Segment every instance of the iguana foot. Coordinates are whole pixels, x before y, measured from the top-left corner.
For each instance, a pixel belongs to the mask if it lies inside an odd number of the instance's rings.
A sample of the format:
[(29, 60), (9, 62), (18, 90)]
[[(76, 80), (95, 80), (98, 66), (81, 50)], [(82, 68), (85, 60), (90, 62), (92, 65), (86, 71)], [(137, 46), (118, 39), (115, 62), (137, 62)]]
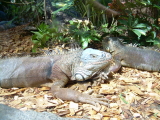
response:
[(109, 73), (102, 72), (95, 78), (94, 78), (92, 86), (98, 86), (104, 83), (106, 83), (104, 82), (108, 79), (108, 75)]
[(108, 99), (106, 98), (99, 98), (92, 96), (88, 94), (84, 94), (74, 90), (67, 88), (61, 88), (54, 86), (53, 87), (52, 85), (51, 90), (54, 96), (63, 100), (70, 100), (75, 102), (79, 102), (88, 103), (94, 105), (96, 105), (96, 103), (103, 104), (101, 105), (109, 106), (108, 101)]
[(97, 102), (98, 103), (102, 105), (109, 106), (108, 102), (110, 101), (106, 98), (99, 98), (86, 94), (80, 94), (82, 95), (78, 97), (79, 102), (81, 102), (91, 104), (96, 106)]

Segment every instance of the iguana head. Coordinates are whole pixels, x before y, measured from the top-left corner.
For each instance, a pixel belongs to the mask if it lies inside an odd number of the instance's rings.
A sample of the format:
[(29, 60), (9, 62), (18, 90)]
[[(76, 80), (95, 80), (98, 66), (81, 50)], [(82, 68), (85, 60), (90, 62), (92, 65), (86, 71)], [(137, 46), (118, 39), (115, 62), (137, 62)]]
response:
[[(102, 41), (103, 49), (106, 51), (112, 53), (116, 52), (117, 51), (118, 53), (118, 49), (123, 47), (123, 45), (121, 41), (120, 42), (120, 38), (116, 37), (107, 37)], [(115, 54), (116, 54), (117, 53), (115, 53)]]
[(88, 48), (84, 50), (81, 55), (80, 62), (81, 63), (76, 64), (76, 67), (74, 68), (73, 77), (72, 75), (71, 80), (75, 80), (80, 81), (88, 80), (89, 79), (102, 70), (107, 66), (112, 58), (111, 54), (106, 52), (90, 48)]

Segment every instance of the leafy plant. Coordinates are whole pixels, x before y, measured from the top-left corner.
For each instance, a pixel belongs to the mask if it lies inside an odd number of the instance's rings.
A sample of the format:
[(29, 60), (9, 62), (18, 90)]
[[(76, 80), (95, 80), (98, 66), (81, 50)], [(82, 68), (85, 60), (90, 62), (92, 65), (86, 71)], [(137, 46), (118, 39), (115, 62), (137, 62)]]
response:
[[(74, 0), (74, 5), (76, 8), (80, 13), (82, 17), (87, 17), (93, 24), (94, 25), (98, 27), (102, 26), (101, 25), (106, 23), (107, 21), (108, 23), (108, 19), (104, 11), (96, 8), (92, 6), (92, 2), (89, 2), (92, 0)], [(112, 1), (110, 0), (105, 1), (103, 0), (98, 1), (105, 6), (106, 6), (107, 9), (106, 3), (107, 4)]]
[(86, 48), (91, 41), (99, 41), (99, 36), (100, 36), (96, 30), (92, 23), (87, 20), (81, 21), (83, 20), (71, 20), (70, 22), (69, 33), (70, 31), (70, 36), (79, 43), (81, 44), (82, 48)]
[[(43, 23), (38, 26), (38, 31), (36, 32), (33, 31), (34, 35), (32, 37), (32, 41), (34, 44), (32, 51), (32, 52), (36, 52), (38, 47), (39, 48), (48, 47), (46, 43), (49, 41), (53, 44), (55, 43), (53, 42), (70, 42), (68, 41), (73, 40), (77, 42), (81, 45), (82, 45), (82, 48), (86, 48), (92, 39), (93, 40), (98, 40), (97, 36), (96, 35), (96, 30), (94, 30), (92, 25), (89, 25), (88, 21), (76, 20), (71, 20), (69, 25), (65, 25), (64, 27), (59, 25), (55, 23), (54, 22), (50, 28), (49, 25), (47, 25)], [(60, 28), (62, 29), (59, 29)]]
[(120, 24), (121, 25), (117, 26), (117, 28), (123, 30), (125, 35), (126, 34), (127, 34), (129, 39), (132, 41), (133, 40), (137, 40), (135, 41), (139, 40), (142, 35), (145, 36), (147, 35), (147, 32), (151, 30), (151, 27), (147, 24), (139, 22), (139, 19), (135, 17), (131, 14), (129, 14), (128, 17), (121, 17), (124, 19), (119, 19), (118, 21)]
[(38, 0), (40, 1), (36, 2), (33, 0), (29, 0), (21, 1), (22, 0), (11, 3), (3, 4), (5, 5), (7, 9), (5, 9), (5, 11), (10, 18), (14, 19), (15, 22), (14, 23), (20, 24), (33, 21), (37, 21), (40, 22), (40, 20), (42, 17), (44, 13), (43, 10), (43, 0)]
[[(160, 44), (160, 40), (155, 36), (157, 36), (156, 34), (157, 30), (160, 30), (160, 28), (157, 23), (157, 16), (153, 16), (153, 15), (158, 12), (155, 10), (160, 10), (158, 6), (157, 5), (158, 2), (153, 0), (144, 0), (140, 1), (136, 0), (133, 2), (128, 2), (128, 0), (125, 4), (126, 10), (124, 15), (120, 17), (119, 21), (118, 19), (118, 24), (117, 29), (125, 31), (120, 35), (124, 38), (126, 38), (126, 42), (131, 43), (129, 42), (135, 43), (141, 45), (146, 45), (144, 46), (151, 45), (156, 45)], [(150, 10), (150, 13), (144, 13), (144, 9), (145, 11), (146, 9)], [(139, 10), (138, 11), (137, 13), (132, 12), (135, 10)], [(155, 12), (154, 13), (154, 14), (151, 13)], [(155, 11), (152, 11), (153, 10)]]
[(52, 43), (60, 41), (64, 41), (67, 39), (63, 36), (65, 36), (65, 30), (63, 30), (59, 29), (58, 24), (56, 23), (51, 26), (53, 27), (50, 27), (50, 26), (43, 23), (42, 23), (37, 27), (38, 29), (39, 30), (35, 32), (33, 31), (31, 32), (35, 34), (32, 37), (32, 41), (34, 44), (33, 49), (32, 47), (32, 52), (36, 52), (37, 50), (37, 48), (42, 48), (50, 46), (46, 44), (49, 42), (52, 42), (49, 44), (54, 44)]
[(103, 37), (108, 36), (118, 36), (122, 35), (124, 31), (123, 30), (118, 28), (117, 26), (117, 22), (112, 22), (111, 24), (107, 23), (106, 24), (102, 24), (98, 29), (98, 30), (101, 34), (101, 36), (100, 40), (104, 39), (103, 38)]

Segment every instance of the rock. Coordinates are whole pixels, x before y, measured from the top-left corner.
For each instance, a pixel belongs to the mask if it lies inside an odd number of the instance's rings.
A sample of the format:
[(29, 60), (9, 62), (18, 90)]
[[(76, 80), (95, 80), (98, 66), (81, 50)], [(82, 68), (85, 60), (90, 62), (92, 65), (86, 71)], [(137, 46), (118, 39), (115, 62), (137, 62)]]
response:
[(86, 120), (88, 119), (78, 118), (64, 118), (52, 113), (46, 112), (38, 112), (30, 110), (26, 111), (22, 111), (14, 108), (9, 107), (6, 105), (0, 104), (0, 119), (3, 120)]

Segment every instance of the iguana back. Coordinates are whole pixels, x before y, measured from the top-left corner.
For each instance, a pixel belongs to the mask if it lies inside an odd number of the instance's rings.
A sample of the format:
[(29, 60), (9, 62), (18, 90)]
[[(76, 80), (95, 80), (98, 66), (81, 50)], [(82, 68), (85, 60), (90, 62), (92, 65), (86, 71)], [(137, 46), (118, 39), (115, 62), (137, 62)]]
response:
[(152, 50), (139, 48), (137, 47), (127, 46), (122, 43), (119, 39), (120, 38), (114, 37), (106, 37), (103, 41), (103, 47), (105, 51), (111, 52), (114, 59), (120, 61), (121, 65), (124, 66), (135, 68), (142, 70), (151, 71), (160, 71), (160, 53)]

